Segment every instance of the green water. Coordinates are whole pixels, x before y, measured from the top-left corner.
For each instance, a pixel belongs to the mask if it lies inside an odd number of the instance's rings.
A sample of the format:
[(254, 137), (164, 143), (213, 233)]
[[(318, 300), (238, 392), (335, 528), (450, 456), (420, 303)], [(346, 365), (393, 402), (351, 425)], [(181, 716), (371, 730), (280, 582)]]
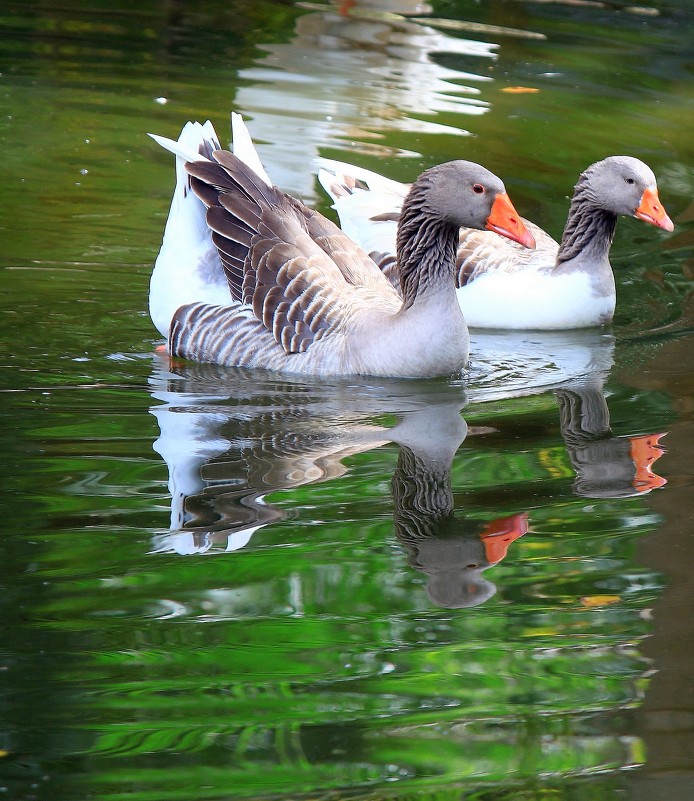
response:
[[(383, 15), (414, 10), (406, 1), (357, 6), (345, 17), (318, 5), (283, 2), (60, 3), (0, 3), (0, 270), (2, 557), (0, 668), (0, 797), (26, 800), (338, 798), (503, 801), (688, 801), (694, 794), (694, 685), (692, 487), (694, 384), (692, 380), (693, 12), (685, 0), (638, 3), (435, 2), (412, 19)], [(620, 220), (612, 253), (619, 298), (611, 330), (551, 335), (474, 335), (471, 374), (458, 380), (305, 382), (162, 360), (147, 312), (147, 290), (173, 187), (173, 161), (146, 136), (148, 130), (174, 137), (185, 120), (211, 118), (225, 141), (230, 109), (243, 112), (269, 173), (280, 186), (330, 214), (312, 172), (311, 158), (330, 155), (409, 181), (425, 166), (463, 155), (502, 174), (517, 207), (556, 236), (561, 232), (571, 186), (586, 165), (613, 152), (637, 155), (652, 166), (676, 230), (669, 235), (634, 220)]]

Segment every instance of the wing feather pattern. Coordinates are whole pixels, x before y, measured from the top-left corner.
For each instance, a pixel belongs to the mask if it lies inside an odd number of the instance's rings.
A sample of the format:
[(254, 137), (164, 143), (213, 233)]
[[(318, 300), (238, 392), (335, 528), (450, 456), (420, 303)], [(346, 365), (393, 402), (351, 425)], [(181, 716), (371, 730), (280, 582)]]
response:
[(305, 214), (307, 229), (310, 236), (338, 267), (345, 281), (354, 286), (365, 287), (377, 292), (389, 291), (388, 280), (384, 281), (380, 270), (374, 268), (374, 261), (360, 248), (355, 247), (354, 243), (338, 226), (315, 211), (305, 208)]
[(211, 161), (186, 163), (194, 191), (207, 208), (207, 221), (223, 265), (233, 299), (254, 315), (287, 354), (303, 353), (314, 343), (339, 328), (353, 306), (359, 306), (361, 299), (376, 292), (396, 296), (373, 261), (332, 223), (267, 183), (234, 155), (226, 151), (214, 151)]

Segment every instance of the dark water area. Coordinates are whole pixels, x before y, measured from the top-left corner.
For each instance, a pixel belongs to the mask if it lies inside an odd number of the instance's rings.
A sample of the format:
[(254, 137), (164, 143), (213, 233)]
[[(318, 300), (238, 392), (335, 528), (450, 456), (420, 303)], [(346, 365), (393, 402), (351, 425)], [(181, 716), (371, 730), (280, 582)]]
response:
[[(690, 2), (417, 2), (381, 0), (330, 5), (293, 2), (52, 2), (0, 3), (0, 273), (2, 552), (0, 668), (0, 797), (43, 800), (340, 798), (493, 801), (689, 801), (694, 795), (694, 550), (691, 454), (694, 450), (694, 278), (693, 11)], [(331, 156), (408, 182), (429, 165), (459, 157), (481, 162), (503, 177), (519, 211), (559, 237), (576, 177), (589, 163), (614, 153), (634, 155), (651, 165), (676, 231), (668, 234), (634, 219), (620, 219), (611, 255), (619, 299), (610, 328), (558, 333), (473, 332), (470, 373), (448, 381), (306, 380), (171, 361), (154, 351), (161, 341), (146, 312), (148, 285), (173, 190), (173, 160), (145, 134), (176, 136), (185, 121), (211, 119), (226, 144), (231, 110), (243, 113), (268, 172), (279, 186), (334, 217), (315, 175), (314, 157)]]

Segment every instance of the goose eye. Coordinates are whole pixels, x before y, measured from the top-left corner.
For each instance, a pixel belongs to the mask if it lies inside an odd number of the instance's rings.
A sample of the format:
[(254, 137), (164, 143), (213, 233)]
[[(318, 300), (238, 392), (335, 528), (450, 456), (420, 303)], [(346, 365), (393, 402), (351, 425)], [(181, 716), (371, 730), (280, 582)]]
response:
[(485, 190), (484, 186), (480, 184), (474, 184), (472, 188), (475, 193), (480, 194), (484, 194)]
[(624, 179), (627, 184), (632, 185), (635, 183), (635, 179), (631, 178), (626, 178)]

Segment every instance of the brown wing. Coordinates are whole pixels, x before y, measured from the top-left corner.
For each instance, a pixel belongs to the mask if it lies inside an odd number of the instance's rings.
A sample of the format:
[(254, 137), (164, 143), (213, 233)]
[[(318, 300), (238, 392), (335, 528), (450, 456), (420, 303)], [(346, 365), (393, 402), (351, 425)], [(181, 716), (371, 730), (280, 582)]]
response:
[(368, 257), (334, 225), (276, 188), (267, 185), (240, 160), (225, 150), (213, 153), (215, 163), (196, 162), (187, 164), (186, 168), (193, 177), (192, 188), (208, 208), (207, 221), (222, 261), (233, 298), (251, 307), (256, 316), (288, 354), (301, 352), (343, 323), (356, 292), (366, 287), (391, 294), (390, 288)]
[[(191, 176), (191, 187), (207, 208), (207, 223), (212, 232), (212, 239), (218, 250), (227, 279), (232, 297), (236, 300), (241, 300), (247, 254), (258, 225), (263, 207), (277, 202), (282, 193), (277, 189), (266, 184), (237, 158), (227, 151), (218, 150), (211, 154), (212, 161), (186, 163), (186, 169)], [(228, 210), (231, 203), (234, 210)]]
[(312, 239), (330, 258), (340, 271), (345, 281), (356, 288), (365, 288), (378, 292), (389, 291), (387, 287), (388, 281), (384, 281), (380, 269), (374, 269), (374, 261), (343, 232), (339, 227), (319, 213), (310, 209), (292, 198), (288, 198), (297, 205), (305, 220), (308, 233)]

